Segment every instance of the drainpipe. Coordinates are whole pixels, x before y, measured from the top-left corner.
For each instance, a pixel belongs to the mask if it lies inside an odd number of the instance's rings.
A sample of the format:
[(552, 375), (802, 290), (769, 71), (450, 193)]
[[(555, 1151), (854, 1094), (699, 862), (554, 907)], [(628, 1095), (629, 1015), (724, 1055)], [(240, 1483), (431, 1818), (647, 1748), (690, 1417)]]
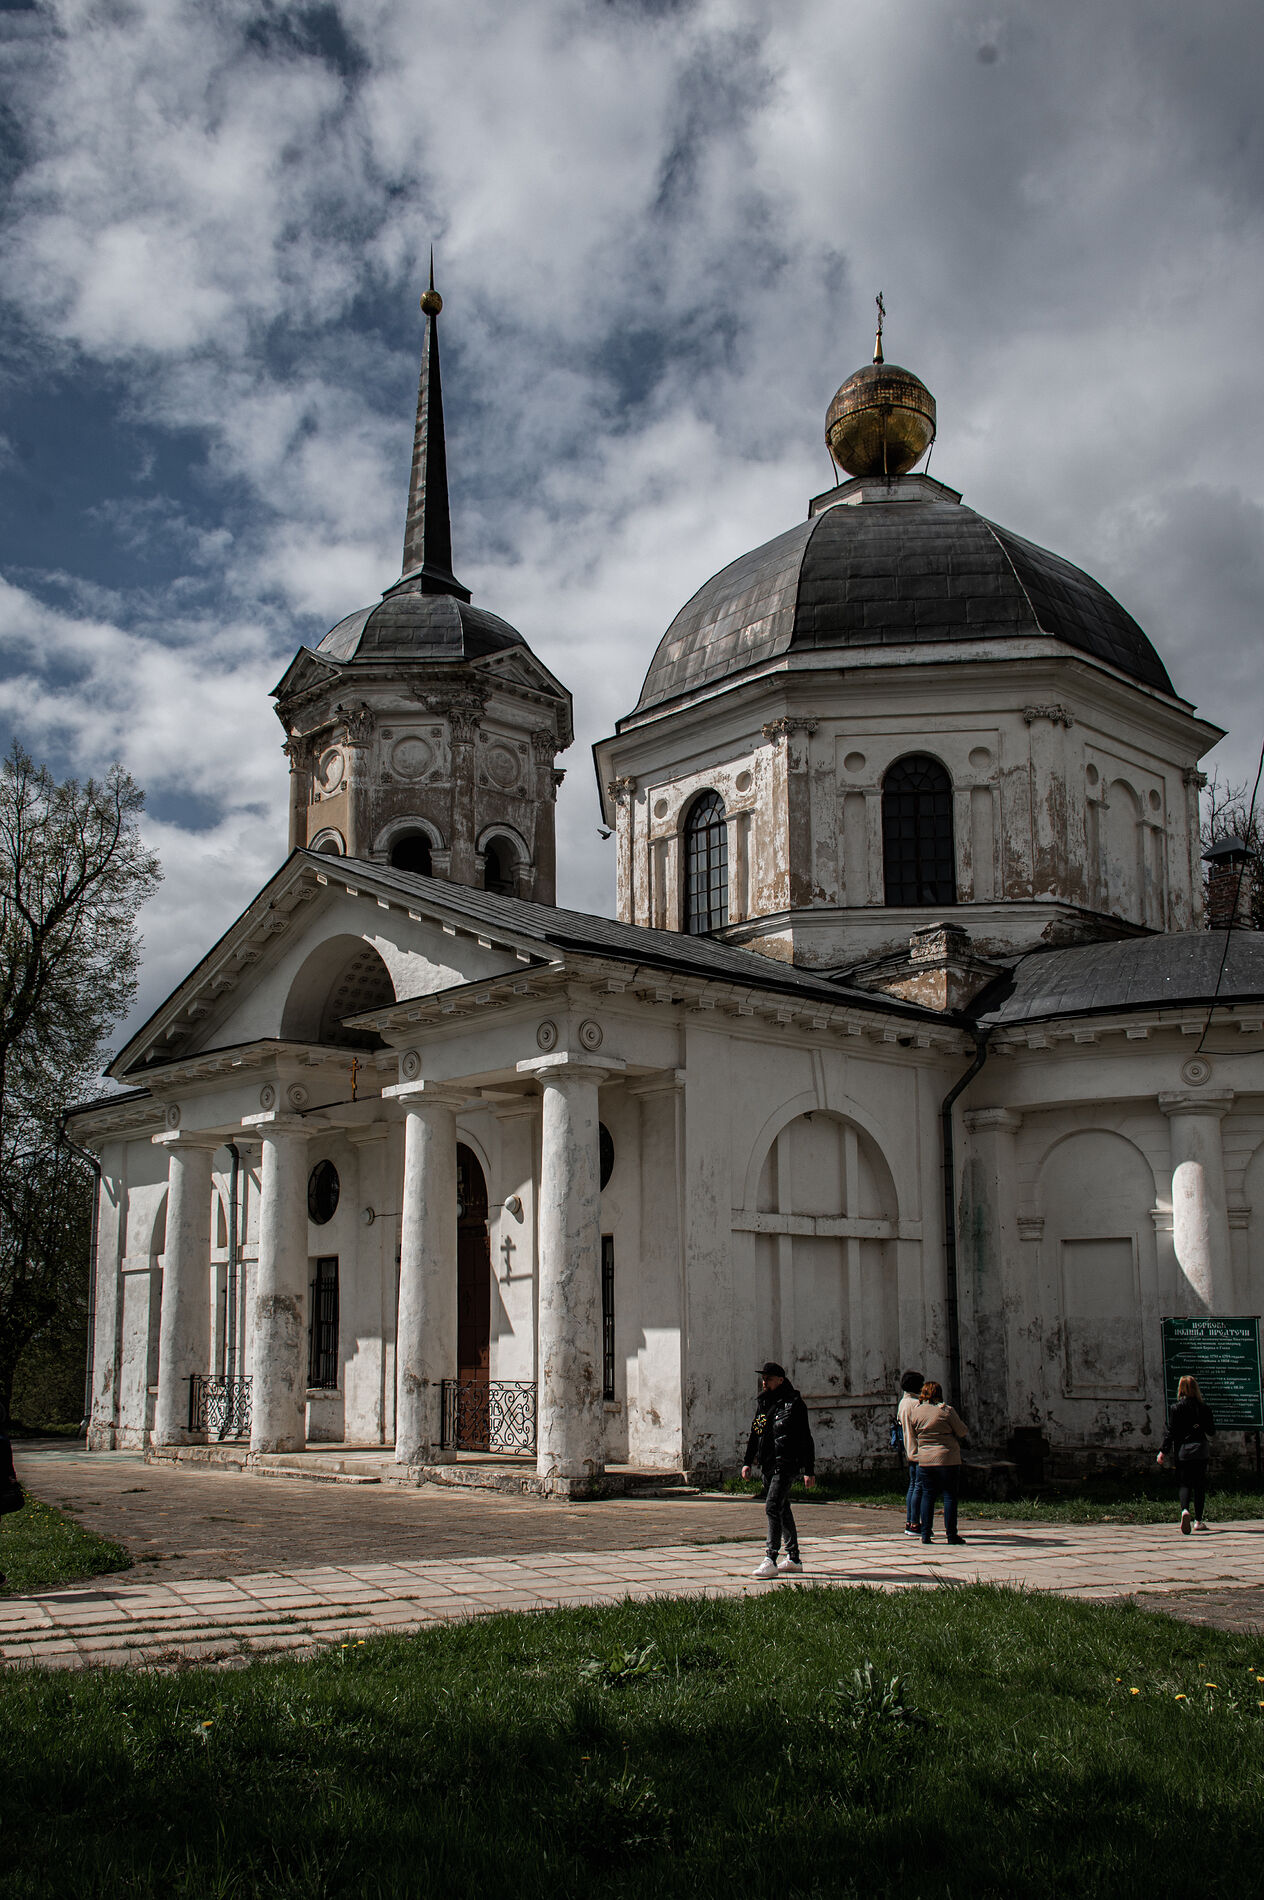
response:
[(235, 1379), (237, 1366), (238, 1290), (238, 1204), (240, 1169), (240, 1154), (235, 1142), (228, 1142), (226, 1146), (231, 1159), (230, 1196), (228, 1215), (228, 1257), (225, 1288), (225, 1380)]
[(100, 1159), (70, 1139), (63, 1126), (60, 1132), (62, 1143), (89, 1165), (93, 1175), (93, 1196), (90, 1237), (84, 1413), (80, 1428), (86, 1432), (90, 1424), (95, 1355), (97, 1255), (99, 1232), (99, 1211), (102, 1169)]
[(956, 1191), (954, 1141), (952, 1112), (955, 1102), (982, 1068), (987, 1058), (989, 1030), (975, 1033), (975, 1057), (971, 1065), (951, 1088), (941, 1103), (942, 1180), (943, 1186), (944, 1241), (949, 1359), (949, 1399), (955, 1408), (961, 1412), (961, 1354), (958, 1286)]

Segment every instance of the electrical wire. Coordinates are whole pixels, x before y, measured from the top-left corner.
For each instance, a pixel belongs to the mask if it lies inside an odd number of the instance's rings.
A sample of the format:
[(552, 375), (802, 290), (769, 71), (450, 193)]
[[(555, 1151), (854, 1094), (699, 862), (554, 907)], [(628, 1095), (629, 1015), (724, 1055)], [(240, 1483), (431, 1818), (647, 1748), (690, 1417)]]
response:
[[(1225, 932), (1225, 940), (1206, 1021), (1195, 1055), (1203, 1053), (1220, 995), (1234, 929), (1237, 922), (1241, 893), (1241, 879), (1247, 875), (1245, 863), (1239, 874), (1233, 905)], [(1254, 816), (1261, 780), (1264, 775), (1264, 743), (1262, 743), (1259, 761), (1246, 817), (1243, 843), (1249, 846), (1254, 823)]]

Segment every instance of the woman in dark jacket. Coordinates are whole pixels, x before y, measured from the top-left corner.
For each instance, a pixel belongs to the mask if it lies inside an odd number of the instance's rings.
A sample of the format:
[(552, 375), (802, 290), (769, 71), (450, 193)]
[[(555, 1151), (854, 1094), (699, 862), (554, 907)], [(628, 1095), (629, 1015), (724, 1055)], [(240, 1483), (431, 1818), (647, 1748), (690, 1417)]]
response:
[(1175, 1463), (1181, 1509), (1181, 1533), (1188, 1536), (1191, 1531), (1190, 1503), (1192, 1498), (1194, 1509), (1193, 1530), (1207, 1531), (1204, 1514), (1209, 1452), (1208, 1440), (1215, 1432), (1214, 1415), (1203, 1399), (1196, 1378), (1188, 1374), (1179, 1380), (1177, 1402), (1172, 1411), (1158, 1458), (1161, 1466), (1169, 1454)]

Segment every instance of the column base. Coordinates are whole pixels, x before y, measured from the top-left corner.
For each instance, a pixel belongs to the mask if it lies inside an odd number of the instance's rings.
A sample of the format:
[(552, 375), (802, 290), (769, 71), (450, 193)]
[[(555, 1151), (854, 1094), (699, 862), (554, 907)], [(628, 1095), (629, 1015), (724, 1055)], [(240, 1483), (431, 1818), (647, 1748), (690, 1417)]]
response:
[(435, 1444), (424, 1442), (414, 1442), (410, 1444), (397, 1443), (394, 1449), (394, 1458), (397, 1465), (412, 1467), (432, 1464), (443, 1457), (443, 1448)]

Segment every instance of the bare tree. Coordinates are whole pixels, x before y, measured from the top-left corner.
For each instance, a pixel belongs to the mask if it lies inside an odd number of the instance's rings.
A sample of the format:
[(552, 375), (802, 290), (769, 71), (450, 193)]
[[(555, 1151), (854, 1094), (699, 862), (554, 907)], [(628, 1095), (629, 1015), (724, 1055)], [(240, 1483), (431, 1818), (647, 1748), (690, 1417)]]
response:
[[(1221, 778), (1213, 767), (1203, 792), (1200, 831), (1202, 849), (1206, 851), (1230, 837), (1239, 837), (1247, 849), (1252, 898), (1252, 925), (1264, 930), (1264, 816), (1258, 800), (1253, 809), (1251, 802), (1251, 787), (1246, 781), (1239, 785)], [(1203, 886), (1206, 892), (1206, 871)]]
[(0, 769), (0, 1406), (8, 1412), (17, 1363), (26, 1349), (66, 1323), (79, 1324), (86, 1305), (86, 1223), (91, 1217), (91, 1176), (61, 1140), (61, 1109), (87, 1091), (100, 1073), (106, 1039), (135, 997), (140, 948), (136, 925), (139, 909), (159, 882), (160, 868), (138, 833), (144, 795), (117, 764), (101, 779), (58, 781), (15, 743)]

